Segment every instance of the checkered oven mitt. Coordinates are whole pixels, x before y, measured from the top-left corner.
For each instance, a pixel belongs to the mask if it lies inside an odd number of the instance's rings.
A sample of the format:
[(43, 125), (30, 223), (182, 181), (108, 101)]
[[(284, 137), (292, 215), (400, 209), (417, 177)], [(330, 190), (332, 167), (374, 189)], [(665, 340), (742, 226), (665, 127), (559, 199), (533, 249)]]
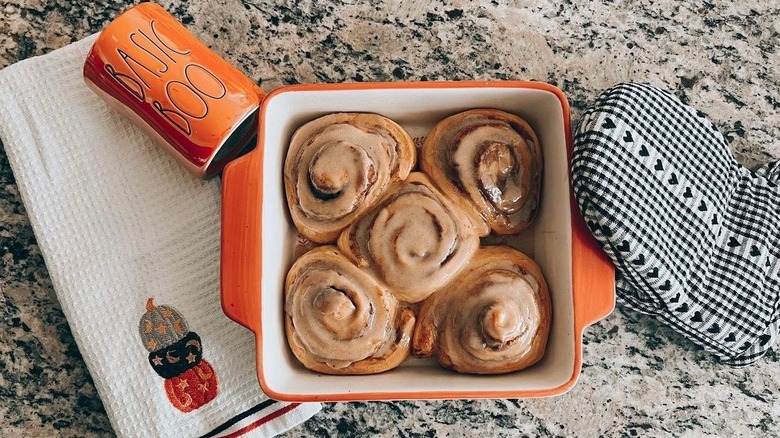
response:
[(727, 142), (702, 113), (683, 104), (671, 94), (648, 85), (622, 84), (606, 90), (585, 114), (578, 127), (572, 160), (573, 184), (579, 206), (592, 232), (616, 266), (618, 300), (625, 306), (657, 317), (729, 365), (742, 366), (753, 363), (771, 347), (778, 332), (780, 285), (780, 164), (774, 163), (753, 172), (739, 165), (731, 154)]

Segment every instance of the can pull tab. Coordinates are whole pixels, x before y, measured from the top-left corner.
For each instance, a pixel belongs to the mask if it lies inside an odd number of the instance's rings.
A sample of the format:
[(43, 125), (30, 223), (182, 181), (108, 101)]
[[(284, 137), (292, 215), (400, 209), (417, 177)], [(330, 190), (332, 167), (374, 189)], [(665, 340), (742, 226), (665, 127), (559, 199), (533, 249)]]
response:
[(146, 132), (152, 139), (175, 157), (186, 169), (199, 178), (207, 178), (220, 172), (226, 164), (255, 141), (259, 108), (264, 93), (253, 81), (203, 44), (169, 13), (155, 3), (141, 3), (123, 12), (103, 30), (87, 56), (83, 71), (86, 84), (117, 110)]

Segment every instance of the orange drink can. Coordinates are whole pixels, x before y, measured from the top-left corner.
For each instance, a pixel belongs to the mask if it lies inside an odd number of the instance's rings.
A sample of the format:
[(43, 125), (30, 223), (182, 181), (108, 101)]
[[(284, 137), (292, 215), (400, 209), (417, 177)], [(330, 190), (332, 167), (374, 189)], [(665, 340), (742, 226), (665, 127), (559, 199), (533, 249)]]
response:
[(123, 12), (103, 30), (91, 49), (85, 61), (83, 73), (87, 85), (107, 101), (109, 105), (127, 116), (177, 159), (186, 169), (199, 178), (207, 178), (220, 172), (227, 163), (255, 140), (259, 107), (264, 93), (252, 80), (208, 48), (162, 7), (153, 3), (141, 3)]

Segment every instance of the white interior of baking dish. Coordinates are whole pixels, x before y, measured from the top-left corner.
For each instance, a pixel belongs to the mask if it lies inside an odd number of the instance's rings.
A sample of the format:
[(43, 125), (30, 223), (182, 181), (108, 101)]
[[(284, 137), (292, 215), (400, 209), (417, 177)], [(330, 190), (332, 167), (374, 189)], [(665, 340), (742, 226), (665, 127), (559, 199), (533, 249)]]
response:
[[(262, 330), (262, 369), (267, 387), (275, 392), (292, 396), (383, 393), (392, 398), (393, 393), (445, 392), (456, 398), (458, 392), (486, 391), (523, 391), (556, 388), (567, 382), (574, 371), (575, 343), (573, 318), (569, 184), (563, 115), (560, 101), (553, 93), (542, 90), (515, 88), (472, 88), (363, 89), (359, 90), (288, 90), (273, 95), (265, 101), (264, 138), (260, 139), (264, 147)], [(334, 112), (372, 112), (391, 118), (406, 128), (413, 137), (422, 136), (439, 120), (461, 111), (475, 108), (496, 108), (516, 114), (526, 119), (538, 134), (544, 155), (544, 174), (541, 207), (533, 227), (506, 241), (532, 256), (540, 266), (548, 282), (553, 304), (553, 322), (546, 355), (538, 364), (521, 372), (498, 376), (481, 376), (463, 375), (441, 368), (432, 360), (410, 359), (400, 367), (382, 374), (365, 376), (328, 376), (307, 370), (297, 362), (286, 342), (283, 320), (283, 285), (286, 274), (293, 261), (296, 231), (287, 211), (282, 174), (283, 162), (289, 140), (297, 127), (317, 117)]]

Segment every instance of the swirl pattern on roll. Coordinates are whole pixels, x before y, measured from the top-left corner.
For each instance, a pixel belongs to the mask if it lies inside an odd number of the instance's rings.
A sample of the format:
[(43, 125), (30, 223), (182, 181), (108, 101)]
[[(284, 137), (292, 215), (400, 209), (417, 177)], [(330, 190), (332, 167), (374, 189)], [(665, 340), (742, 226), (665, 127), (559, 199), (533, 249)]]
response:
[(479, 238), (471, 220), (436, 189), (423, 173), (411, 173), (407, 180), (396, 188), (371, 211), (343, 232), (338, 243), (342, 251), (358, 265), (386, 283), (400, 300), (411, 303), (419, 302), (444, 285), (464, 267), (479, 245)]
[(394, 182), (405, 179), (416, 163), (416, 149), (412, 139), (406, 131), (393, 121), (379, 115), (358, 113), (336, 113), (321, 117), (303, 125), (293, 134), (285, 161), (284, 178), (287, 200), (293, 221), (301, 234), (313, 241), (321, 243), (333, 242), (344, 228), (357, 217), (372, 207)]
[(538, 266), (528, 257), (515, 249), (504, 246), (484, 247), (478, 251), (467, 268), (446, 288), (437, 292), (422, 304), (413, 339), (413, 350), (416, 357), (434, 356), (441, 365), (462, 373), (481, 374), (502, 374), (527, 368), (540, 360), (544, 355), (551, 323), (551, 304), (547, 285)]
[(439, 122), (426, 137), (421, 154), (421, 167), (445, 194), (467, 199), (469, 212), (480, 220), (480, 235), (487, 235), (491, 230), (498, 234), (514, 234), (527, 227), (535, 217), (539, 201), (542, 170), (542, 155), (538, 138), (527, 122), (516, 116), (496, 109), (477, 109), (456, 114)]
[(320, 246), (306, 253), (294, 263), (286, 279), (285, 299), (286, 329), (288, 341), (294, 354), (306, 368), (325, 374), (372, 374), (393, 369), (409, 356), (411, 335), (416, 317), (410, 309), (400, 306), (398, 301), (389, 291), (370, 276), (352, 264), (333, 246)]

